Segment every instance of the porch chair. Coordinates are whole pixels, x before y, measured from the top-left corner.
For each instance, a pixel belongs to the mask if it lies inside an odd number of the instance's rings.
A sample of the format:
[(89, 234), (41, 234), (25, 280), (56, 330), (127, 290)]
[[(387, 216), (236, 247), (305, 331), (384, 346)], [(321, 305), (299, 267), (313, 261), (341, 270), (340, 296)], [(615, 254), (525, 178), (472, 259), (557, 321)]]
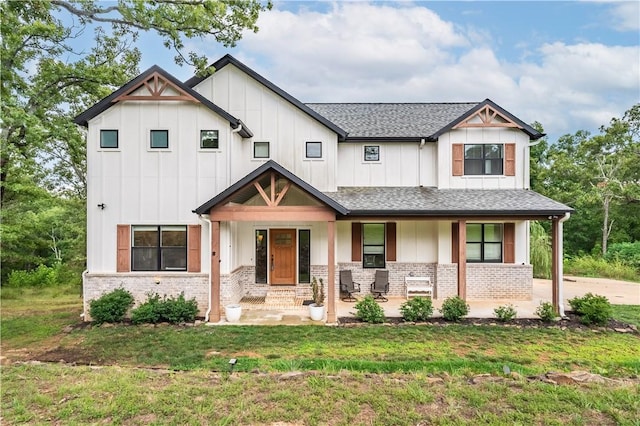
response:
[(375, 299), (385, 303), (389, 300), (383, 295), (389, 292), (389, 270), (375, 270), (375, 281), (371, 285), (371, 289), (372, 293), (376, 294)]
[(353, 281), (352, 276), (352, 270), (341, 270), (340, 273), (340, 289), (342, 293), (346, 293), (347, 296), (342, 298), (343, 301), (354, 302), (358, 300), (353, 296), (353, 293), (361, 291), (359, 283)]

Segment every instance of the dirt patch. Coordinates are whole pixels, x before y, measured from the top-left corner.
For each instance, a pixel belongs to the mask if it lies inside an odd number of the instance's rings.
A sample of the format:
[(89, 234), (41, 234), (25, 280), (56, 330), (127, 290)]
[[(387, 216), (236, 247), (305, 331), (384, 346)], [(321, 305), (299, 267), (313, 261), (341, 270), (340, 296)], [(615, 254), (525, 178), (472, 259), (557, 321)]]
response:
[[(550, 322), (545, 322), (540, 319), (530, 318), (515, 319), (507, 322), (502, 322), (498, 321), (494, 318), (463, 318), (457, 322), (448, 322), (441, 318), (431, 318), (423, 322), (407, 322), (401, 317), (387, 317), (384, 324), (396, 326), (424, 325), (441, 326), (443, 327), (453, 325), (476, 326), (498, 326), (516, 328), (520, 329), (527, 328), (548, 328), (566, 330), (589, 331), (614, 331), (624, 333), (631, 333), (638, 334), (638, 327), (611, 318), (605, 326), (587, 325), (581, 323), (578, 315), (568, 312), (565, 318)], [(354, 317), (339, 317), (337, 323), (341, 326), (347, 326), (367, 325), (362, 321)]]

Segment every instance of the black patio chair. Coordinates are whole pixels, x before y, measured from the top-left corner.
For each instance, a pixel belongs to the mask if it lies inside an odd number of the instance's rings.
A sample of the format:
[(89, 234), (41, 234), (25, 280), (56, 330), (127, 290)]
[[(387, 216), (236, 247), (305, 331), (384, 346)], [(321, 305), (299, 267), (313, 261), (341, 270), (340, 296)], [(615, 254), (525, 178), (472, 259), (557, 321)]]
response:
[(340, 272), (340, 286), (341, 292), (346, 294), (346, 296), (342, 298), (343, 301), (354, 302), (358, 300), (352, 294), (356, 292), (360, 292), (360, 284), (353, 281), (352, 276), (352, 270), (344, 270)]
[(371, 290), (375, 295), (375, 299), (383, 302), (387, 302), (388, 300), (384, 295), (389, 292), (389, 270), (375, 270), (375, 281), (371, 285)]

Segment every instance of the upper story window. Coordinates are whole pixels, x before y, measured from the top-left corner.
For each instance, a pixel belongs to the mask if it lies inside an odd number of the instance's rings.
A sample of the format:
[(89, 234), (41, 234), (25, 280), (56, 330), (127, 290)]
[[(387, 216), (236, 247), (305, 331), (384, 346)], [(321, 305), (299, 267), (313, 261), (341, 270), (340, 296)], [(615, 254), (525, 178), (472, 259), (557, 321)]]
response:
[(364, 146), (364, 161), (380, 161), (380, 146)]
[(385, 224), (376, 224), (366, 223), (362, 225), (363, 243), (363, 268), (385, 268)]
[(306, 142), (306, 158), (315, 159), (322, 158), (322, 142)]
[(118, 130), (100, 130), (100, 148), (114, 149), (119, 147), (118, 142)]
[(219, 134), (218, 130), (200, 130), (200, 149), (219, 149)]
[(254, 142), (253, 147), (253, 157), (257, 159), (266, 159), (270, 158), (270, 149), (269, 142)]
[(150, 148), (157, 149), (165, 149), (169, 147), (169, 134), (168, 130), (150, 130)]
[(132, 226), (132, 271), (187, 271), (187, 230), (186, 226)]
[(503, 175), (503, 144), (464, 144), (464, 175)]
[(498, 263), (502, 262), (503, 228), (503, 224), (467, 224), (466, 229), (466, 246), (467, 262), (473, 262)]

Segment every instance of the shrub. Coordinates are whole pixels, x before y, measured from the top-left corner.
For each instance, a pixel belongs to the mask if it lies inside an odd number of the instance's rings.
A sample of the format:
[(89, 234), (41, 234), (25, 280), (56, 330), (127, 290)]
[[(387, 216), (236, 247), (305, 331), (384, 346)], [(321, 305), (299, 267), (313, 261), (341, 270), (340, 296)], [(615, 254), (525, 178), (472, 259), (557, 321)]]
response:
[(162, 300), (157, 293), (149, 293), (145, 302), (132, 310), (132, 320), (133, 324), (167, 322), (175, 324), (183, 322), (193, 322), (198, 311), (196, 299), (185, 300), (183, 292), (176, 298), (171, 297), (167, 298), (166, 295)]
[(605, 296), (595, 295), (591, 293), (587, 293), (582, 297), (576, 297), (568, 301), (573, 311), (577, 313), (580, 317), (581, 322), (588, 325), (590, 324), (603, 325), (612, 317), (612, 308), (610, 303)]
[(25, 270), (14, 270), (9, 274), (7, 286), (11, 287), (46, 287), (55, 285), (58, 280), (57, 267), (49, 267), (45, 265), (39, 265), (36, 269), (27, 271)]
[(432, 302), (430, 298), (422, 297), (415, 297), (415, 298), (408, 300), (401, 305), (400, 311), (404, 320), (409, 322), (424, 321), (431, 317), (433, 310)]
[(578, 276), (601, 277), (638, 282), (636, 281), (640, 281), (640, 274), (637, 269), (622, 262), (622, 261), (615, 259), (608, 261), (604, 259), (588, 255), (578, 257), (574, 257), (569, 259), (565, 259), (564, 264), (565, 273)]
[(385, 319), (383, 308), (376, 302), (372, 295), (367, 295), (365, 298), (355, 304), (356, 314), (355, 313), (356, 318), (368, 323), (383, 323)]
[(509, 304), (510, 305), (504, 305), (494, 309), (494, 313), (497, 319), (502, 322), (507, 322), (512, 320), (516, 318), (517, 312), (513, 305)]
[(463, 299), (458, 296), (448, 297), (450, 298), (445, 299), (440, 310), (443, 315), (443, 318), (448, 321), (458, 321), (469, 313), (469, 306)]
[(119, 288), (103, 295), (101, 297), (90, 302), (90, 315), (95, 323), (100, 324), (107, 322), (121, 322), (124, 318), (128, 310), (134, 303), (134, 299), (131, 293), (121, 288)]
[(608, 246), (607, 253), (604, 258), (609, 262), (614, 261), (618, 261), (634, 268), (640, 273), (640, 241), (633, 242), (615, 243)]
[(554, 309), (553, 304), (549, 302), (540, 302), (540, 304), (534, 313), (538, 316), (545, 322), (550, 322), (554, 320), (557, 316)]

